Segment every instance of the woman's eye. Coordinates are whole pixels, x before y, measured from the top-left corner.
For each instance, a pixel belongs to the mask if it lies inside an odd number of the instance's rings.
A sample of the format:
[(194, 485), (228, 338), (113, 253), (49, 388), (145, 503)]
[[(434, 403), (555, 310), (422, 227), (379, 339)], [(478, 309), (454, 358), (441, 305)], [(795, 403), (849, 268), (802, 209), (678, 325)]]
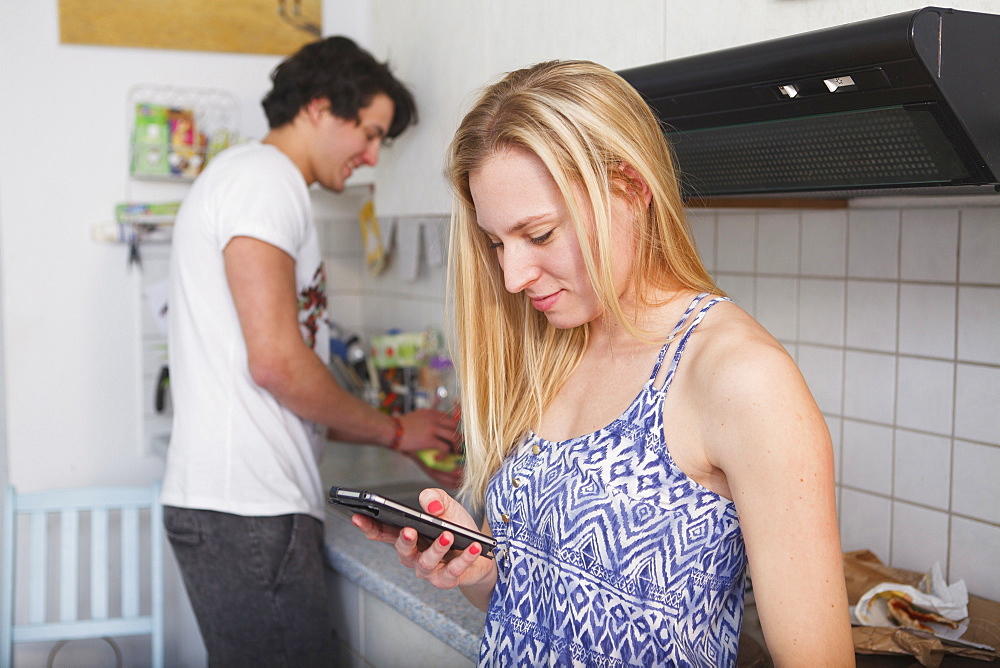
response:
[(551, 230), (544, 234), (537, 237), (530, 238), (530, 242), (534, 244), (542, 244), (549, 240), (552, 234)]
[(489, 241), (489, 249), (491, 250), (495, 250), (503, 247), (503, 243), (499, 241)]

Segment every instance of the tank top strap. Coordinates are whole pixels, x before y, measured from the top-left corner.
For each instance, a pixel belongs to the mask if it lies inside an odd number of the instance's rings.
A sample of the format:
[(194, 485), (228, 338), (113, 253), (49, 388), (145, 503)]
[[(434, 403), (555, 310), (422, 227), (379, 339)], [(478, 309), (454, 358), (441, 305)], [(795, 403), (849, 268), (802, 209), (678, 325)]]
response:
[(670, 344), (684, 328), (689, 317), (701, 300), (709, 294), (708, 292), (702, 292), (695, 297), (690, 304), (666, 339), (664, 344), (660, 352), (656, 363), (650, 376), (650, 380), (654, 380), (658, 373)]
[(715, 297), (711, 299), (695, 311), (701, 301), (711, 293), (703, 292), (694, 299), (666, 340), (660, 352), (656, 363), (650, 376), (650, 381), (654, 380), (658, 375), (666, 354), (674, 340), (679, 336), (681, 337), (677, 345), (672, 358), (670, 368), (660, 392), (665, 392), (669, 386), (690, 336), (712, 306), (723, 301), (732, 301), (727, 297)]

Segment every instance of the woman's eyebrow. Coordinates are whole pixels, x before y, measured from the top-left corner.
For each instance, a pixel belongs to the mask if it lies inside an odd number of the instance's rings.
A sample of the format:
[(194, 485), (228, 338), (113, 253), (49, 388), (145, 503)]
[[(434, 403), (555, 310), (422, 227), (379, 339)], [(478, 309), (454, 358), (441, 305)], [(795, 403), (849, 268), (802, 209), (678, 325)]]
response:
[(521, 231), (525, 228), (534, 223), (554, 215), (553, 211), (544, 213), (529, 215), (516, 222), (510, 227), (507, 229), (508, 233), (516, 233)]

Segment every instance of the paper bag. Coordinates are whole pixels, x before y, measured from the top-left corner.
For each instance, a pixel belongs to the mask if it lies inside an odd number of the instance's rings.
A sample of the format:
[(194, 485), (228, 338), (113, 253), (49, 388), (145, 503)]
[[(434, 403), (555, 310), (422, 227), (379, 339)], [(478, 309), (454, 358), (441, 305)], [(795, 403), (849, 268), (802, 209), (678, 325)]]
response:
[[(924, 666), (938, 667), (946, 654), (989, 661), (1000, 657), (1000, 614), (1000, 603), (971, 595), (968, 602), (969, 628), (959, 640), (994, 647), (990, 650), (961, 645), (948, 640), (899, 628), (855, 626), (852, 630), (856, 651), (861, 654), (912, 655)], [(845, 576), (849, 603), (853, 607), (868, 590), (883, 582), (900, 583), (918, 587), (924, 574), (885, 566), (871, 551), (861, 550), (844, 553)]]

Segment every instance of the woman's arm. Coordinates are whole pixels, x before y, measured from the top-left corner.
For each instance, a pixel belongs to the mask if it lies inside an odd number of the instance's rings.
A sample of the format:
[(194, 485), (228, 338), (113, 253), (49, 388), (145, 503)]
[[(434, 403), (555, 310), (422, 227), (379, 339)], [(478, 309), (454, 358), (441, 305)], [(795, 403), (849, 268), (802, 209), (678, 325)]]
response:
[(777, 666), (844, 666), (855, 665), (835, 501), (832, 445), (826, 423), (794, 362), (777, 342), (761, 331), (732, 345), (720, 345), (719, 354), (708, 355), (711, 393), (704, 408), (713, 419), (706, 442), (709, 461), (723, 471), (740, 519), (759, 616), (767, 646)]

